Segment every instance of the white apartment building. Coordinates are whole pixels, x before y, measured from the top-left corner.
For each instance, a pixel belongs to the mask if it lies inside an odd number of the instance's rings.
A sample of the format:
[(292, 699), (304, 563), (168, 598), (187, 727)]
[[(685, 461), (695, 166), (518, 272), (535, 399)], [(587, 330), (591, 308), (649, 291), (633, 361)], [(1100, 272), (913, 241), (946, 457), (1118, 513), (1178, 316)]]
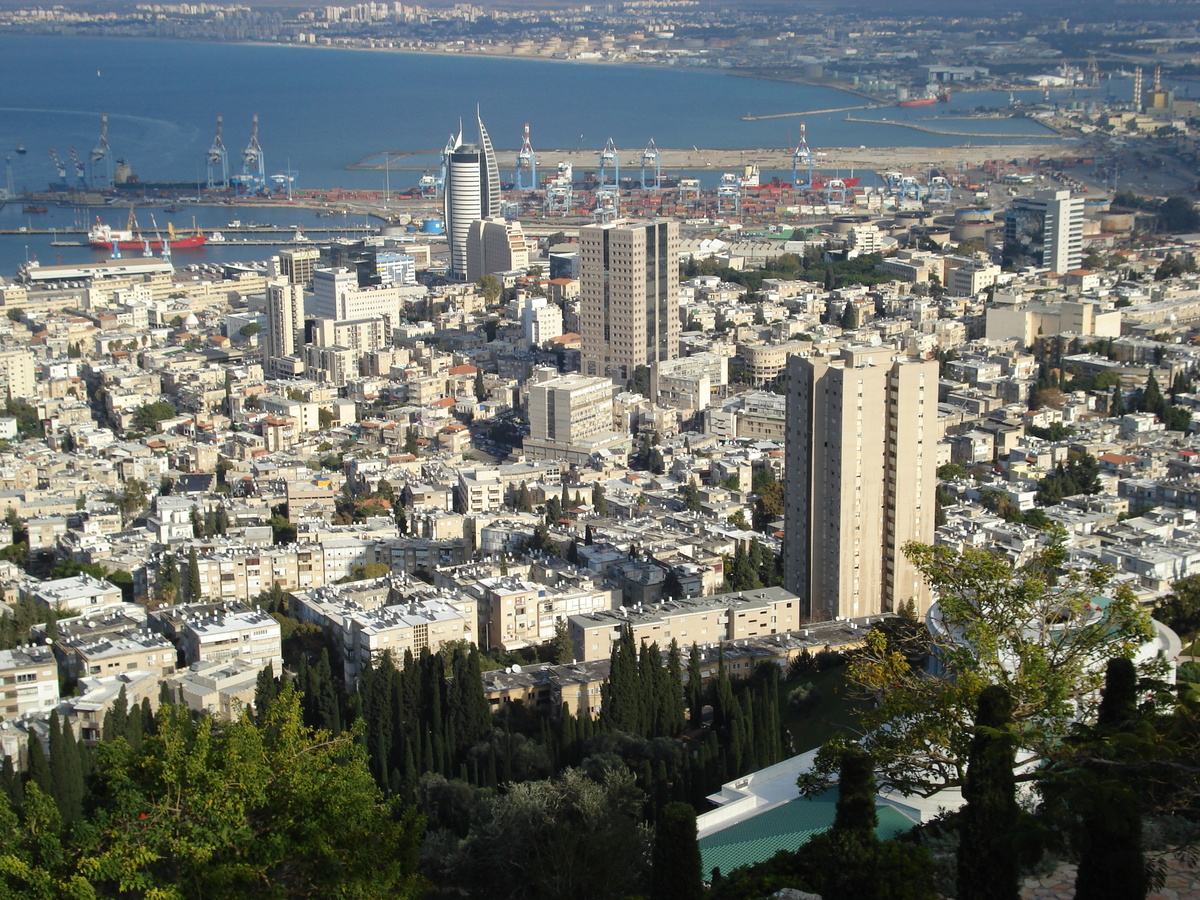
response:
[(1003, 264), (1019, 268), (1026, 266), (1063, 274), (1079, 268), (1083, 258), (1082, 240), (1085, 202), (1083, 197), (1072, 197), (1069, 190), (1038, 191), (1033, 197), (1015, 199), (1009, 206), (1005, 216)]
[(54, 654), (48, 646), (29, 646), (7, 650), (0, 650), (0, 715), (9, 719), (27, 712), (53, 709), (59, 703), (59, 690), (58, 669)]
[(531, 347), (539, 347), (551, 338), (563, 335), (563, 318), (561, 309), (545, 297), (533, 296), (524, 297), (520, 307), (520, 319), (525, 342)]
[(279, 623), (265, 611), (255, 609), (247, 612), (227, 613), (216, 611), (206, 616), (185, 621), (180, 631), (181, 643), (186, 663), (244, 660), (260, 668), (272, 663), (277, 671), (282, 671), (281, 633)]
[(607, 449), (627, 437), (613, 432), (613, 383), (608, 377), (591, 377), (569, 374), (527, 386), (529, 405), (530, 435), (524, 442), (525, 453), (529, 459), (567, 458), (574, 462), (577, 456), (587, 457), (597, 449)]

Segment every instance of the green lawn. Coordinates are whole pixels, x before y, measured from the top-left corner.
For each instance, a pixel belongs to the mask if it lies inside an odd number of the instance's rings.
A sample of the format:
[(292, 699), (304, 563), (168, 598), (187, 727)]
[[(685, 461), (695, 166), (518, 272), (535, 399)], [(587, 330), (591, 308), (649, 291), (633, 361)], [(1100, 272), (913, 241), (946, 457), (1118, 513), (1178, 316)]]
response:
[[(846, 679), (846, 666), (840, 666), (829, 670), (780, 685), (780, 716), (792, 737), (795, 752), (800, 753), (818, 747), (839, 731), (854, 725), (869, 706), (869, 702), (848, 696), (849, 690)], [(787, 694), (798, 685), (803, 683), (811, 684), (820, 694), (820, 703), (812, 710), (805, 714), (796, 714), (787, 706)]]

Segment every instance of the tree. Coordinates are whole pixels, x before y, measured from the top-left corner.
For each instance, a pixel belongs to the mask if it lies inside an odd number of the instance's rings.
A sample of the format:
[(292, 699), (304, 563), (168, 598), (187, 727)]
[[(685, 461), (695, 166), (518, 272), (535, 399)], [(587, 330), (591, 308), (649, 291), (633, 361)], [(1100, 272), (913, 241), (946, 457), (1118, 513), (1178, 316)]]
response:
[[(607, 517), (608, 509), (604, 486), (598, 482), (593, 485), (592, 494), (592, 504), (597, 515), (601, 517)], [(589, 545), (592, 542), (588, 541)]]
[[(638, 823), (644, 796), (636, 787), (632, 774), (623, 767), (605, 768), (595, 781), (577, 769), (568, 769), (555, 780), (512, 784), (505, 793), (491, 798), (467, 836), (439, 859), (446, 872), (434, 873), (435, 882), (464, 889), (472, 896), (501, 896), (497, 887), (503, 885), (503, 896), (515, 900), (560, 900), (567, 897), (582, 900), (614, 900), (636, 894), (643, 880), (647, 847)], [(526, 849), (520, 853), (512, 852), (515, 845)]]
[(876, 900), (881, 896), (882, 881), (880, 877), (879, 856), (880, 843), (875, 831), (877, 820), (875, 805), (876, 791), (872, 756), (859, 748), (848, 748), (841, 753), (838, 783), (838, 798), (833, 826), (831, 830), (814, 838), (800, 850), (801, 865), (807, 863), (811, 877), (819, 883), (821, 896), (827, 900)]
[(783, 484), (774, 480), (764, 485), (753, 507), (753, 525), (755, 530), (764, 531), (768, 528), (770, 524), (783, 516), (785, 511), (784, 504), (785, 493)]
[(485, 305), (490, 306), (496, 303), (502, 292), (502, 284), (496, 276), (491, 274), (485, 274), (476, 282), (476, 286), (484, 297)]
[(86, 833), (78, 855), (88, 862), (87, 873), (99, 896), (140, 895), (166, 898), (335, 896), (417, 898), (421, 885), (414, 871), (422, 826), (418, 817), (385, 797), (372, 781), (357, 737), (306, 728), (300, 720), (300, 696), (288, 685), (263, 714), (260, 724), (245, 716), (216, 730), (206, 718), (195, 722), (186, 707), (167, 705), (160, 710), (155, 734), (147, 736), (138, 750), (119, 742), (102, 753), (95, 775), (103, 827)]
[[(930, 632), (930, 649), (940, 667), (931, 675), (916, 667), (876, 629), (868, 634), (866, 648), (850, 662), (847, 679), (874, 702), (860, 723), (883, 778), (899, 790), (927, 795), (945, 786), (963, 785), (979, 691), (991, 683), (1005, 687), (1013, 701), (1013, 731), (1022, 779), (1032, 778), (1029, 764), (1052, 758), (1078, 716), (1093, 717), (1105, 660), (1115, 656), (1130, 658), (1153, 634), (1149, 618), (1127, 586), (1115, 583), (1113, 569), (1103, 566), (1065, 571), (1065, 537), (1057, 531), (1026, 565), (1014, 570), (1006, 557), (986, 551), (909, 543), (904, 551), (940, 598)], [(805, 782), (817, 788), (832, 771), (847, 739), (836, 738), (819, 751), (814, 776)]]
[(670, 803), (661, 810), (656, 826), (651, 861), (651, 900), (700, 900), (704, 895), (701, 858), (697, 838), (696, 812), (688, 803)]
[(487, 392), (482, 368), (476, 368), (474, 384), (474, 394), (477, 401), (481, 401), (485, 400), (487, 396)]
[(244, 324), (239, 330), (239, 335), (248, 339), (253, 337), (261, 331), (261, 325), (255, 322)]
[(1175, 582), (1170, 593), (1155, 607), (1154, 616), (1186, 640), (1194, 637), (1200, 630), (1200, 575), (1190, 575)]
[(559, 620), (555, 625), (555, 634), (551, 643), (554, 662), (560, 666), (572, 662), (575, 658), (574, 646), (569, 633), (565, 620)]
[(699, 728), (703, 723), (704, 691), (702, 668), (702, 658), (698, 645), (693, 642), (689, 651), (687, 688), (688, 712), (688, 724), (693, 728)]
[(193, 603), (199, 602), (201, 595), (201, 584), (197, 553), (195, 546), (189, 548), (187, 564), (187, 598), (188, 602)]
[(418, 455), (419, 449), (418, 437), (415, 428), (410, 427), (406, 430), (403, 448), (406, 454), (414, 455)]
[(1017, 830), (1019, 811), (1014, 774), (1014, 748), (1008, 728), (1011, 722), (1012, 702), (1006, 690), (998, 685), (991, 685), (980, 691), (963, 795), (966, 801), (961, 820), (957, 873), (957, 900), (1017, 900), (1020, 896), (1020, 874), (1019, 857), (1011, 843)]
[(702, 508), (699, 489), (695, 483), (694, 479), (690, 478), (680, 489), (680, 496), (684, 503), (684, 509), (691, 511), (700, 511)]

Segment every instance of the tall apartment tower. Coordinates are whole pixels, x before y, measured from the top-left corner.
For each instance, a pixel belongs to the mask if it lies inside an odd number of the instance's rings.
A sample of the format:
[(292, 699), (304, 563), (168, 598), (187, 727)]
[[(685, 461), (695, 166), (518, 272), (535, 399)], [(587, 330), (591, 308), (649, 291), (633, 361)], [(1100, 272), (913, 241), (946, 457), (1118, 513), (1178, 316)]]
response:
[(1085, 204), (1082, 197), (1073, 198), (1068, 190), (1038, 191), (1032, 198), (1016, 198), (1006, 210), (1003, 255), (1003, 264), (1017, 267), (1030, 266), (1063, 274), (1080, 267), (1083, 257), (1082, 237)]
[(618, 382), (628, 382), (637, 367), (675, 358), (679, 352), (679, 239), (677, 222), (619, 220), (611, 223), (583, 226), (580, 231), (580, 325), (583, 375), (608, 377)]
[(266, 290), (266, 315), (267, 323), (264, 350), (265, 369), (270, 377), (281, 377), (296, 374), (296, 366), (303, 344), (304, 314), (304, 293), (302, 285), (281, 277), (269, 281)]
[(450, 250), (450, 274), (452, 278), (465, 279), (467, 275), (467, 246), (469, 230), (473, 221), (499, 215), (501, 203), (499, 170), (491, 140), (477, 112), (479, 140), (477, 144), (463, 143), (461, 125), (457, 136), (452, 139), (446, 157), (446, 179), (444, 189), (444, 208), (446, 229)]
[(933, 360), (897, 359), (893, 349), (851, 345), (834, 357), (789, 357), (786, 444), (785, 587), (802, 598), (801, 612), (806, 622), (872, 615), (896, 610), (912, 599), (921, 613), (930, 605), (929, 588), (901, 550), (907, 541), (933, 542), (935, 523), (938, 363)]

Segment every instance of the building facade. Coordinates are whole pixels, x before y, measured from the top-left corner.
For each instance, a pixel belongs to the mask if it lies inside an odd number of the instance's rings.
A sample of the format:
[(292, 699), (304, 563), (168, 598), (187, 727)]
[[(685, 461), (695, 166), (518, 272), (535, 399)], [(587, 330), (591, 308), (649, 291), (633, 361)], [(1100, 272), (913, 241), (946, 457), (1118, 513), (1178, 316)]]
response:
[(1005, 216), (1003, 264), (1019, 268), (1027, 266), (1063, 274), (1079, 268), (1083, 258), (1082, 239), (1083, 235), (1084, 201), (1083, 197), (1073, 198), (1068, 190), (1039, 191), (1032, 198), (1017, 198), (1009, 206)]
[(803, 616), (806, 622), (893, 612), (912, 598), (920, 611), (929, 607), (928, 587), (901, 551), (907, 541), (933, 542), (935, 523), (938, 364), (935, 360), (895, 359), (892, 349), (852, 345), (833, 358), (790, 357), (788, 365), (785, 586), (804, 600)]
[(677, 222), (622, 221), (585, 226), (580, 231), (580, 331), (582, 342), (582, 370), (584, 375), (607, 377), (620, 382), (630, 381), (636, 368), (679, 356), (679, 238)]
[(468, 236), (472, 222), (498, 215), (500, 211), (501, 197), (499, 171), (493, 146), (481, 119), (477, 116), (479, 144), (463, 143), (461, 128), (448, 147), (446, 157), (446, 179), (444, 189), (444, 208), (446, 232), (450, 250), (450, 274), (452, 278), (465, 279), (468, 273), (467, 258)]
[(501, 272), (508, 272), (529, 267), (529, 248), (519, 222), (498, 216), (476, 219), (469, 223), (466, 246), (466, 279), (473, 283), (486, 274)]

